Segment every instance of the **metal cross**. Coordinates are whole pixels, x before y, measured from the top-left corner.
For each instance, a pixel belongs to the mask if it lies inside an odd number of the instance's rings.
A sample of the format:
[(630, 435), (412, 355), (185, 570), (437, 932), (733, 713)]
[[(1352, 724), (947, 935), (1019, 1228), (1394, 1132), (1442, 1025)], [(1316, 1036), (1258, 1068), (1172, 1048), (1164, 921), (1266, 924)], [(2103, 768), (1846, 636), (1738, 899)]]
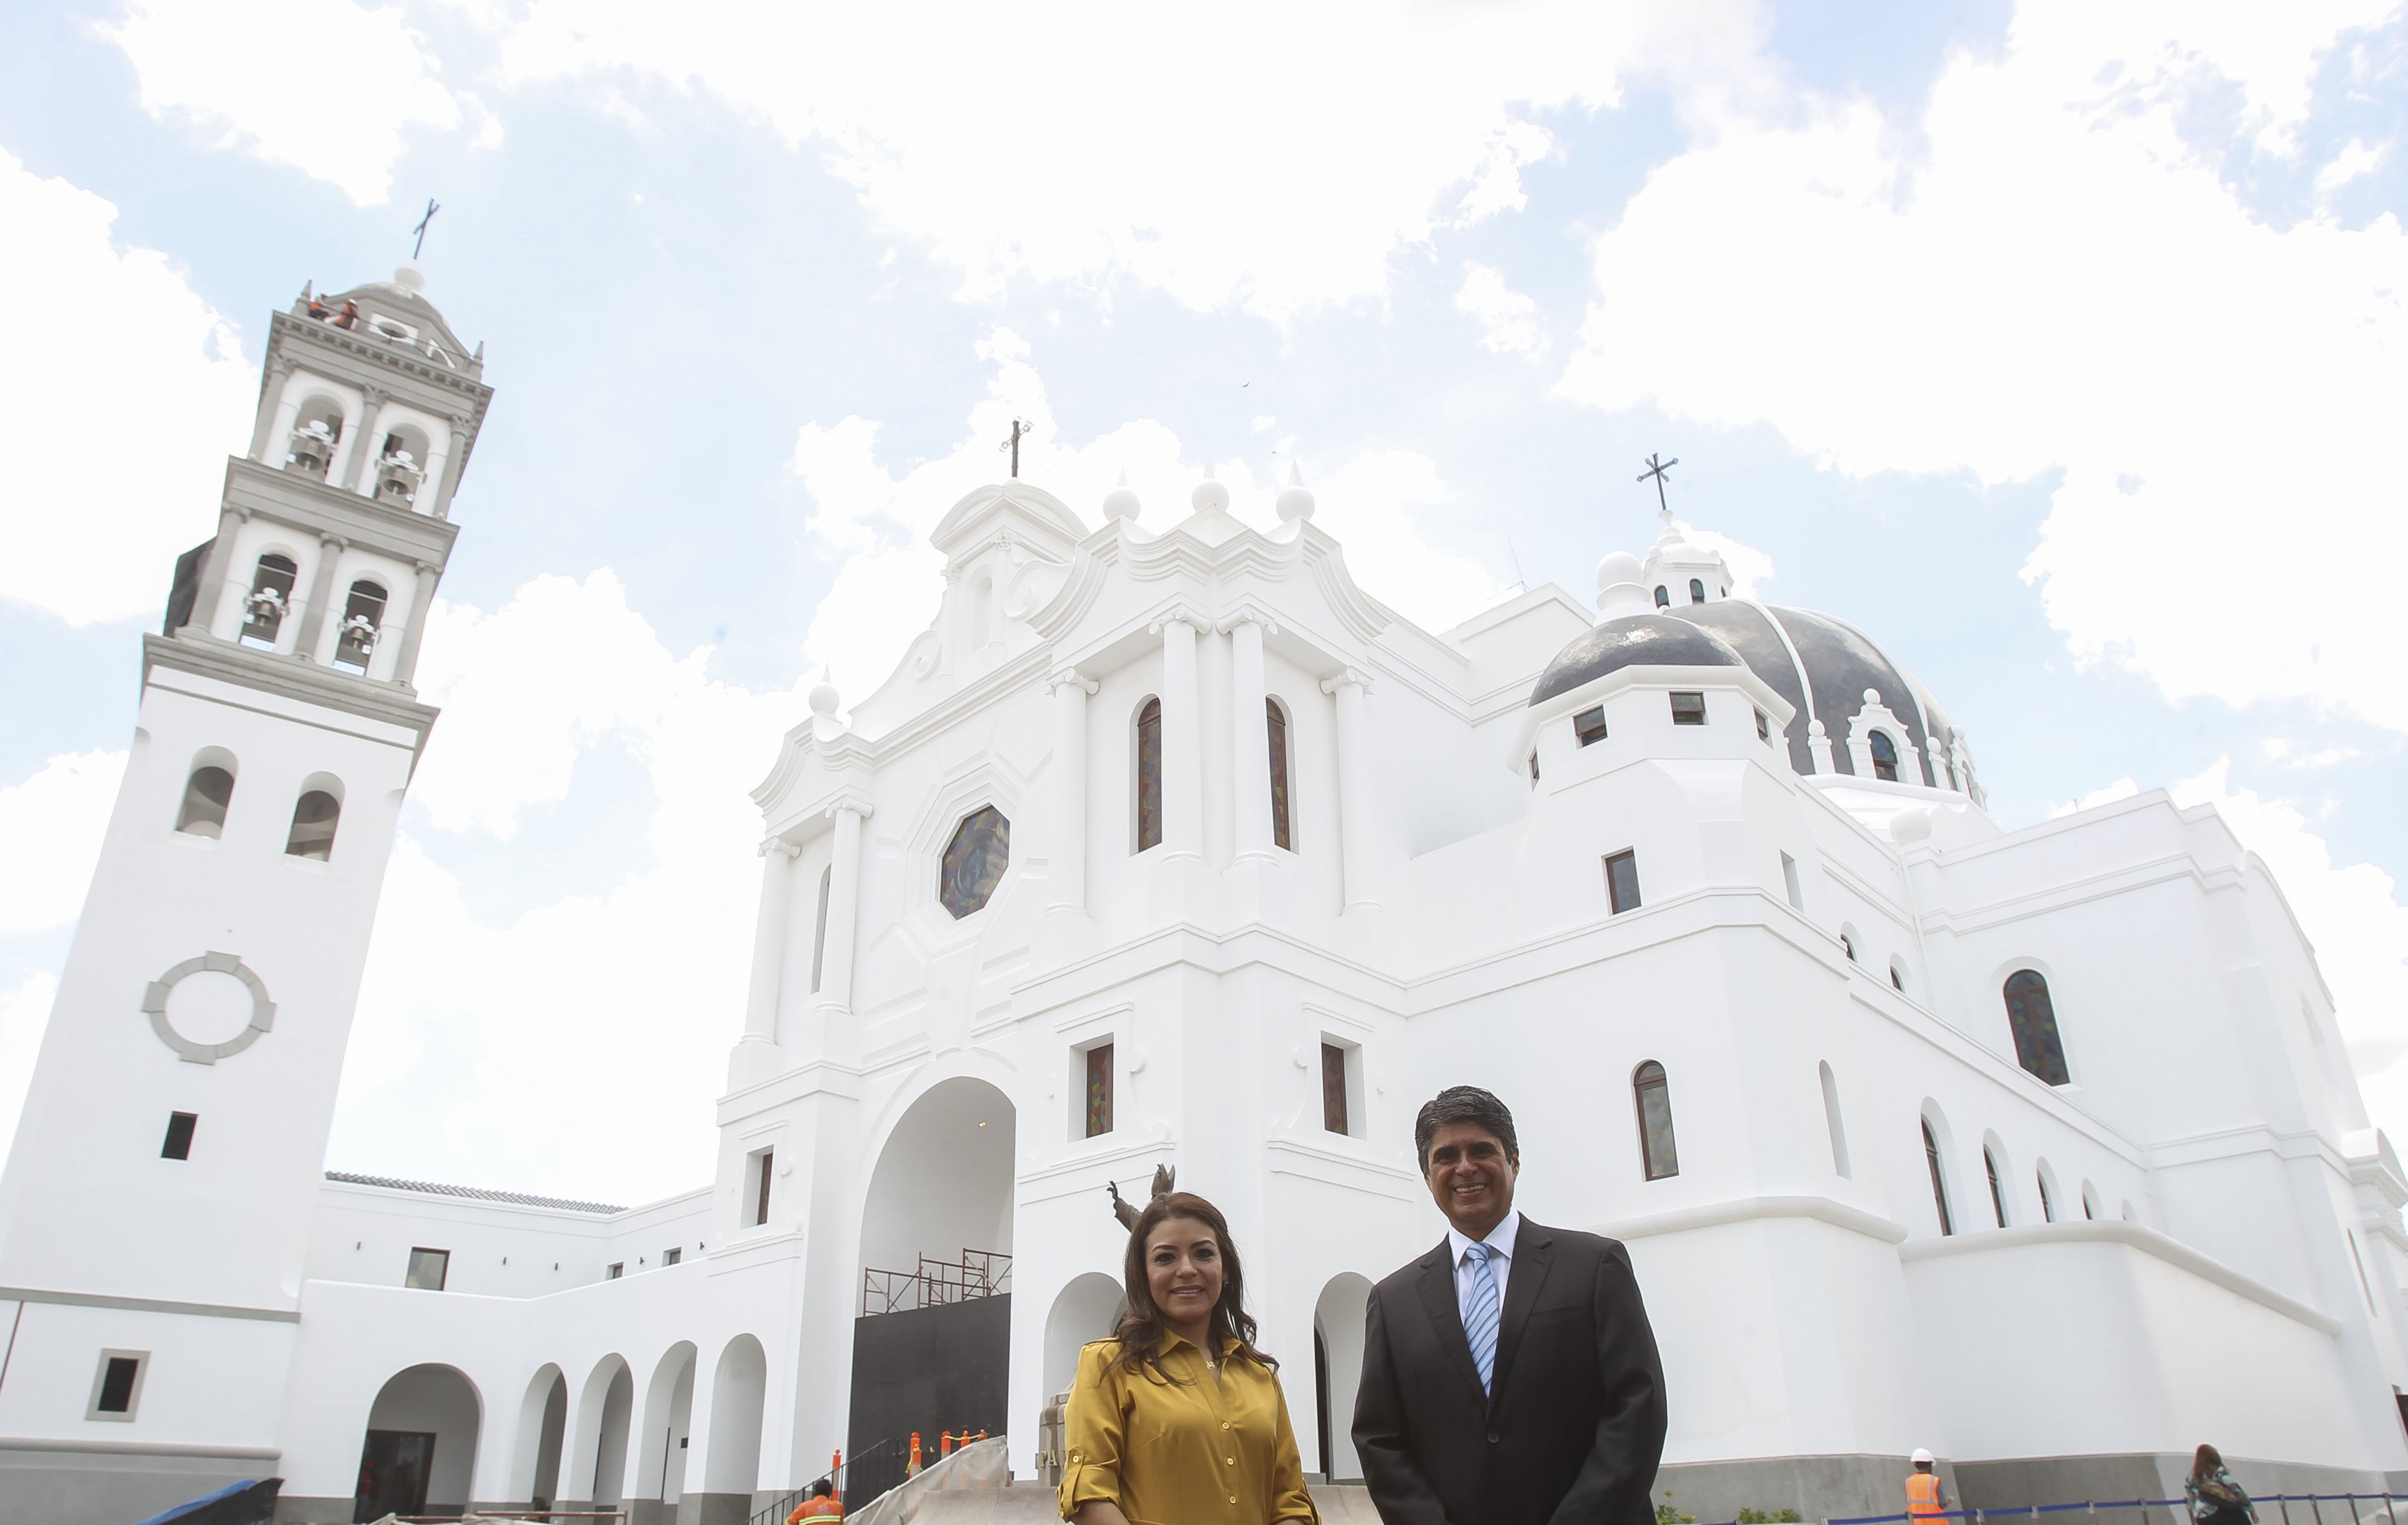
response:
[(416, 236), (412, 256), (413, 261), (417, 260), (423, 249), (423, 238), (432, 219), (441, 209), (434, 199), (430, 198), (423, 216), (413, 231)]
[(1677, 457), (1669, 461), (1659, 461), (1656, 453), (1652, 453), (1646, 463), (1650, 469), (1641, 474), (1636, 480), (1644, 482), (1652, 477), (1656, 482), (1659, 496), (1659, 510), (1669, 515), (1669, 505), (1665, 498), (1664, 482), (1667, 473), (1670, 468), (1679, 464)]
[(1026, 435), (1033, 432), (1033, 425), (1014, 417), (1010, 439), (998, 446), (999, 453), (1008, 451), (1010, 456), (1010, 476), (1016, 480), (1018, 473), (1020, 441)]

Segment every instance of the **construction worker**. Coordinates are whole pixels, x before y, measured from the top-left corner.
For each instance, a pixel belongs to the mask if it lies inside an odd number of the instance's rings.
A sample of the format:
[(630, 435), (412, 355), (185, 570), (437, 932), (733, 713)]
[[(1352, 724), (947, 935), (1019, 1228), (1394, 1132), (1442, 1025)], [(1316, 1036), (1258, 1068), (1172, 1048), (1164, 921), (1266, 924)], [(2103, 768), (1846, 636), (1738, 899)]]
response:
[(1929, 1450), (1918, 1447), (1911, 1454), (1914, 1471), (1904, 1483), (1910, 1525), (1926, 1520), (1938, 1522), (1950, 1512), (1950, 1502), (1936, 1473), (1936, 1460)]
[(831, 1478), (824, 1477), (813, 1483), (810, 1493), (787, 1518), (786, 1525), (834, 1525), (844, 1518), (844, 1507), (837, 1497)]

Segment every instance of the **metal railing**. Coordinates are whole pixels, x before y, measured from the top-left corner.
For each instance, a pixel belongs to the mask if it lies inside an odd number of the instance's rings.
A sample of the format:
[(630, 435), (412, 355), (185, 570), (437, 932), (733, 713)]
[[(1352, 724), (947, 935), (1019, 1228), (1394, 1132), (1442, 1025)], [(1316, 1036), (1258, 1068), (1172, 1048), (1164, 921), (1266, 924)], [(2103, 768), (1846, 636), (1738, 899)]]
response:
[[(830, 1475), (849, 1515), (904, 1481), (909, 1449), (908, 1440), (885, 1440), (864, 1449), (860, 1454), (846, 1459)], [(787, 1492), (752, 1515), (747, 1525), (782, 1525), (787, 1515), (811, 1493), (810, 1483)]]
[[(2103, 1512), (2136, 1510), (2176, 1509), (2187, 1519), (2190, 1504), (2186, 1498), (2100, 1501), (1987, 1508), (1968, 1508), (1911, 1516), (1905, 1513), (1829, 1518), (1822, 1525), (1897, 1525), (1913, 1520), (1960, 1519), (1979, 1525), (1994, 1522), (2003, 1525), (2019, 1518), (2038, 1519), (2040, 1516), (2079, 1510), (2094, 1517)], [(2328, 1518), (2322, 1504), (2347, 1505), (2351, 1525), (2399, 1525), (2402, 1518), (2393, 1505), (2408, 1496), (2374, 1492), (2252, 1496), (2251, 1503), (2259, 1509), (2258, 1525), (2275, 1525), (2264, 1516), (2266, 1505), (2275, 1505), (2283, 1525), (2340, 1525), (2340, 1512)], [(2297, 1502), (2309, 1507), (2295, 1518), (2288, 1505)], [(2360, 1505), (2379, 1505), (2371, 1512)], [(1739, 1525), (1733, 1520), (1715, 1525)]]
[(996, 1296), (1006, 1290), (1013, 1257), (1008, 1254), (965, 1248), (959, 1262), (942, 1261), (921, 1254), (915, 1271), (864, 1269), (862, 1316), (953, 1304)]

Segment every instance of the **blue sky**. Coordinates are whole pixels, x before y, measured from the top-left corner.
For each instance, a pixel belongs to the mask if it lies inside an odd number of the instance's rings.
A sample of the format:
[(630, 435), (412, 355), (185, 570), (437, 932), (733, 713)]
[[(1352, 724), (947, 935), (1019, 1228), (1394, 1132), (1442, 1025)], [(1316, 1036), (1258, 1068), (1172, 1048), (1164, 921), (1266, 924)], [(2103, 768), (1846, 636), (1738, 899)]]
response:
[(1001, 472), (994, 443), (1015, 412), (1039, 425), (1025, 472), (1088, 513), (1125, 468), (1162, 525), (1209, 463), (1254, 514), (1298, 463), (1366, 585), (1426, 624), (1449, 624), (1520, 582), (1588, 593), (1597, 558), (1654, 536), (1643, 457), (1675, 454), (1674, 509), (1726, 541), (1759, 596), (1840, 612), (1885, 640), (1968, 728), (2002, 825), (2136, 786), (2213, 800), (2276, 870), (2318, 947), (2380, 1122), (2408, 1130), (2408, 814), (2399, 790), (2408, 704), (2388, 604), (2408, 540), (2402, 464), (2408, 17), (2377, 0), (2280, 7), (2040, 5), (1341, 6), (838, 11), (746, 0), (663, 7), (585, 0), (280, 0), (253, 6), (100, 0), (0, 12), (0, 270), (22, 303), (17, 367), (0, 417), (27, 470), (3, 503), (21, 554), (0, 595), (0, 848), (24, 869), (0, 896), (0, 1118), (23, 1085), (132, 724), (136, 649), (178, 552), (210, 534), (222, 454), (244, 444), (266, 316), (310, 281), (333, 290), (388, 274), (429, 195), (428, 290), (499, 391), (453, 515), (464, 526), (422, 676), (445, 712), (405, 818), (335, 1130), (333, 1166), (639, 1201), (706, 1178), (710, 1100), (739, 1019), (757, 825), (743, 796), (824, 664), (846, 695), (867, 694), (935, 607), (934, 562), (917, 540), (965, 487)]

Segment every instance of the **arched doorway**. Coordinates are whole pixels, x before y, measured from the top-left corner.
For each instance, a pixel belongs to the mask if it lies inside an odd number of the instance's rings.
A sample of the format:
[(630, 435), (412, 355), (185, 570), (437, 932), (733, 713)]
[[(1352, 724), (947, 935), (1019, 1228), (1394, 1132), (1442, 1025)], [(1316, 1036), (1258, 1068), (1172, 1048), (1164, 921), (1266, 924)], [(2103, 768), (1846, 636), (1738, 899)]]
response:
[(571, 1499), (595, 1508), (615, 1508), (623, 1499), (634, 1390), (633, 1377), (624, 1359), (613, 1353), (598, 1361), (584, 1382), (576, 1409), (576, 1437), (565, 1487)]
[(546, 1363), (530, 1381), (522, 1401), (511, 1474), (511, 1500), (536, 1509), (548, 1508), (557, 1502), (569, 1390), (559, 1366)]
[(423, 1364), (401, 1371), (384, 1384), (370, 1410), (355, 1489), (353, 1519), (361, 1525), (387, 1515), (460, 1515), (466, 1508), (481, 1419), (480, 1397), (465, 1374), (450, 1365)]
[(1108, 1276), (1091, 1271), (1076, 1277), (1058, 1293), (1047, 1318), (1044, 1341), (1044, 1400), (1049, 1403), (1071, 1385), (1082, 1345), (1111, 1335), (1126, 1307), (1124, 1288)]
[(1351, 1426), (1362, 1368), (1367, 1309), (1372, 1284), (1363, 1275), (1344, 1272), (1326, 1283), (1316, 1303), (1314, 1318), (1317, 1412), (1321, 1472), (1328, 1483), (1360, 1481), (1364, 1475), (1351, 1438)]
[(684, 1488), (696, 1350), (691, 1342), (679, 1342), (661, 1358), (648, 1385), (638, 1435), (636, 1473), (629, 1482), (630, 1525), (669, 1525)]
[(736, 1336), (723, 1350), (715, 1368), (703, 1483), (705, 1494), (700, 1518), (734, 1519), (749, 1513), (757, 1484), (767, 1369), (763, 1345), (750, 1333)]
[(874, 1459), (893, 1451), (900, 1476), (900, 1449), (913, 1430), (929, 1436), (945, 1430), (1003, 1432), (1006, 1425), (1010, 1324), (1010, 1273), (1013, 1221), (1014, 1108), (1005, 1093), (982, 1079), (955, 1077), (939, 1082), (910, 1104), (889, 1134), (871, 1175), (862, 1233), (847, 1451), (864, 1469), (854, 1488), (862, 1499), (879, 1477)]

